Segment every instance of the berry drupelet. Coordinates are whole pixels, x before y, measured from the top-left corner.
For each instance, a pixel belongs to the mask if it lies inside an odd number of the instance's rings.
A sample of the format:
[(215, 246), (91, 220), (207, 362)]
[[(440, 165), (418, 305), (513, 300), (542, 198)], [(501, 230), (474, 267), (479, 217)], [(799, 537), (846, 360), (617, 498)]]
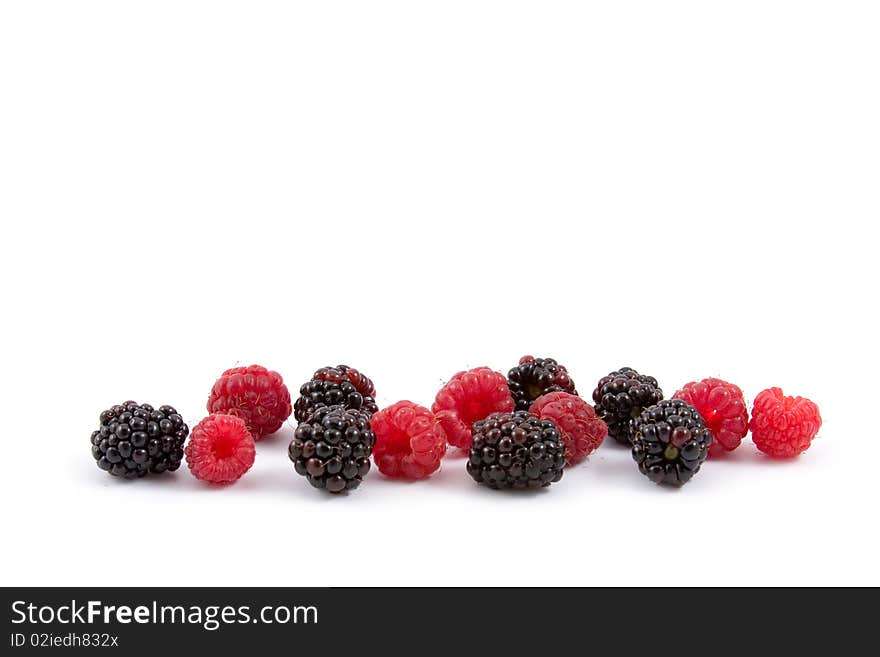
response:
[(623, 444), (630, 445), (632, 438), (631, 421), (638, 417), (643, 409), (658, 403), (663, 397), (663, 393), (654, 377), (639, 374), (635, 369), (624, 367), (617, 371), (612, 372), (599, 381), (592, 395), (597, 415), (604, 420), (608, 427), (608, 435)]
[(114, 476), (133, 479), (142, 477), (149, 473), (159, 473), (178, 470), (184, 455), (183, 445), (189, 433), (189, 429), (175, 409), (170, 406), (162, 406), (156, 409), (152, 405), (128, 401), (101, 412), (99, 420), (101, 425), (91, 436), (92, 454), (99, 468)]
[(495, 413), (473, 425), (473, 440), (467, 465), (467, 471), (475, 481), (496, 489), (514, 488), (518, 489), (543, 487), (560, 480), (564, 473), (566, 448), (557, 427), (552, 421), (539, 419), (524, 411), (518, 411), (511, 413)]
[(507, 378), (508, 386), (516, 404), (516, 410), (528, 410), (535, 400), (543, 395), (554, 392), (563, 392), (576, 395), (575, 385), (565, 367), (552, 358), (536, 358), (532, 356), (524, 356), (520, 360), (518, 365), (510, 370)]
[(706, 458), (712, 441), (712, 432), (706, 428), (703, 420), (696, 408), (683, 400), (674, 399), (662, 401), (643, 411), (633, 422), (632, 455), (642, 473), (656, 483), (682, 485), (690, 480), (699, 470)]
[(317, 407), (297, 428), (289, 447), (289, 455), (297, 473), (306, 477), (313, 486), (335, 493), (357, 488), (370, 469), (370, 458), (376, 438), (370, 427), (369, 415), (359, 410), (346, 408), (340, 405)]
[(339, 365), (335, 367), (325, 367), (316, 371), (312, 379), (301, 386), (300, 395), (294, 405), (294, 416), (298, 422), (304, 421), (319, 404), (328, 406), (341, 405), (347, 408), (359, 410), (371, 415), (378, 410), (375, 400), (376, 391), (372, 381), (368, 377), (356, 370), (345, 365)]

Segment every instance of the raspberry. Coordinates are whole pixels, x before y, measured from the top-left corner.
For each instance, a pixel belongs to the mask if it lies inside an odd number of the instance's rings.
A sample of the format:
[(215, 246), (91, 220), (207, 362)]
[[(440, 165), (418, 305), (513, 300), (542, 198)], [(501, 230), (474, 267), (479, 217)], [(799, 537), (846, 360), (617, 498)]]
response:
[(371, 417), (370, 424), (376, 438), (374, 453), (374, 460), (381, 473), (394, 478), (422, 479), (427, 477), (438, 469), (442, 458), (446, 450), (446, 437), (442, 428), (432, 413), (426, 408), (409, 401), (400, 401), (376, 413)]
[(172, 406), (162, 406), (157, 409), (150, 405), (127, 401), (102, 412), (99, 419), (100, 428), (91, 434), (92, 454), (99, 468), (112, 475), (132, 479), (142, 477), (149, 473), (159, 473), (178, 470), (184, 455), (183, 444), (190, 431), (182, 418)]
[(761, 452), (773, 457), (784, 458), (792, 458), (807, 450), (821, 426), (822, 422), (818, 406), (810, 400), (802, 397), (786, 397), (780, 388), (771, 388), (763, 391), (755, 398), (750, 426), (753, 441)]
[(508, 385), (516, 404), (516, 410), (528, 410), (534, 400), (543, 395), (554, 392), (565, 392), (577, 395), (574, 383), (569, 376), (565, 367), (559, 364), (553, 358), (535, 358), (531, 356), (525, 356), (520, 359), (518, 366), (511, 369), (508, 374)]
[(633, 419), (637, 418), (643, 409), (651, 406), (663, 399), (663, 393), (654, 377), (643, 375), (628, 367), (623, 367), (618, 371), (612, 372), (600, 380), (592, 395), (597, 415), (605, 421), (608, 427), (608, 435), (623, 444), (630, 445), (632, 434), (631, 423)]
[(474, 369), (457, 373), (440, 389), (432, 406), (432, 410), (443, 428), (450, 444), (459, 448), (469, 449), (472, 441), (472, 424), (495, 412), (509, 412), (514, 410), (515, 404), (504, 375), (486, 367), (479, 367)]
[(375, 400), (375, 389), (372, 381), (360, 372), (345, 365), (339, 365), (335, 367), (325, 367), (316, 371), (312, 379), (301, 386), (300, 395), (294, 406), (294, 416), (298, 422), (304, 421), (318, 405), (342, 405), (348, 408), (361, 410), (370, 416), (378, 410)]
[(263, 436), (277, 432), (292, 412), (290, 394), (280, 374), (258, 365), (253, 365), (246, 367), (238, 367), (226, 370), (215, 383), (208, 400), (207, 409), (209, 413), (222, 413), (236, 416), (244, 420), (254, 439), (258, 440)]
[(364, 412), (335, 404), (335, 406), (318, 406), (297, 428), (289, 447), (288, 453), (297, 473), (306, 477), (314, 487), (336, 493), (357, 488), (372, 466), (369, 459), (376, 438), (370, 427), (370, 416)]
[(644, 410), (633, 422), (632, 458), (637, 462), (640, 472), (656, 483), (682, 485), (688, 482), (700, 469), (707, 456), (712, 437), (697, 409), (682, 399), (662, 400), (661, 402)]
[(707, 378), (700, 381), (687, 383), (673, 395), (673, 399), (681, 399), (695, 407), (703, 419), (706, 426), (712, 434), (713, 440), (708, 453), (709, 457), (716, 457), (726, 452), (732, 451), (738, 447), (748, 431), (748, 411), (741, 389), (735, 385), (716, 378)]
[(549, 485), (562, 479), (565, 462), (565, 445), (555, 424), (549, 420), (541, 420), (525, 411), (517, 411), (513, 413), (495, 413), (473, 425), (473, 440), (466, 469), (475, 481), (495, 489), (514, 488), (537, 488)]
[(597, 417), (593, 407), (577, 395), (562, 392), (553, 392), (537, 398), (528, 411), (540, 419), (553, 421), (559, 429), (566, 448), (565, 454), (567, 464), (572, 465), (581, 461), (601, 444), (608, 432), (607, 425)]
[(197, 424), (194, 428), (185, 449), (187, 465), (195, 478), (214, 483), (229, 483), (237, 480), (253, 466), (255, 455), (254, 440), (245, 423), (241, 418), (232, 415), (219, 413), (210, 415)]

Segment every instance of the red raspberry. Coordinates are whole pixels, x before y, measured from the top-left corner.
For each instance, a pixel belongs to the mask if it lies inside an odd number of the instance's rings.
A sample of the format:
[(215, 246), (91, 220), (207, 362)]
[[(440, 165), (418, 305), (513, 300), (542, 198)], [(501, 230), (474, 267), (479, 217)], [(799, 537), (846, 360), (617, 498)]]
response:
[(822, 424), (818, 406), (809, 399), (799, 397), (785, 397), (781, 388), (770, 388), (759, 393), (754, 402), (750, 426), (753, 441), (760, 451), (773, 457), (792, 458), (807, 450)]
[(214, 483), (228, 483), (236, 481), (252, 466), (255, 456), (255, 447), (254, 440), (245, 423), (241, 418), (226, 414), (212, 414), (205, 418), (193, 428), (185, 449), (185, 454), (188, 467), (196, 478)]
[(715, 378), (707, 378), (700, 381), (687, 383), (673, 395), (673, 399), (681, 399), (695, 407), (713, 436), (712, 442), (708, 449), (708, 456), (716, 457), (726, 452), (732, 451), (738, 447), (748, 431), (749, 414), (741, 389), (734, 384)]
[(383, 474), (393, 478), (420, 479), (426, 478), (440, 467), (441, 460), (446, 450), (446, 434), (431, 411), (410, 401), (400, 401), (372, 415), (370, 424), (376, 438), (373, 454), (376, 465)]
[(208, 400), (207, 409), (209, 413), (226, 413), (243, 419), (255, 440), (279, 430), (292, 411), (291, 396), (280, 374), (258, 365), (227, 369), (215, 383)]
[(443, 428), (450, 444), (460, 448), (469, 449), (472, 442), (472, 424), (480, 420), (495, 412), (510, 412), (514, 410), (514, 401), (507, 384), (507, 380), (504, 375), (487, 367), (479, 367), (471, 370), (457, 373), (437, 394), (432, 410)]
[(577, 395), (561, 392), (552, 392), (535, 399), (528, 412), (542, 420), (552, 420), (559, 429), (566, 448), (565, 456), (567, 465), (572, 465), (581, 461), (601, 444), (608, 432), (608, 428), (604, 421), (598, 418), (593, 407)]

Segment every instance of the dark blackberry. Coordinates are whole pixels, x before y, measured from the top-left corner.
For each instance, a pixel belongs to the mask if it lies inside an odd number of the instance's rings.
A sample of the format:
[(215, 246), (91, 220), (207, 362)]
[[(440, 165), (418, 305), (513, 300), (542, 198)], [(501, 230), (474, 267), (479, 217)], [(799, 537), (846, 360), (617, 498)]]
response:
[(294, 404), (294, 416), (298, 422), (303, 422), (320, 403), (328, 406), (342, 405), (348, 408), (360, 410), (370, 415), (378, 411), (375, 399), (375, 389), (372, 381), (360, 372), (344, 365), (333, 367), (325, 367), (316, 371), (312, 379), (300, 387), (300, 396)]
[(572, 394), (578, 394), (572, 381), (565, 367), (552, 358), (535, 358), (531, 356), (524, 356), (520, 360), (518, 365), (510, 370), (508, 374), (508, 386), (516, 404), (516, 410), (528, 410), (534, 400), (543, 395), (554, 392), (564, 392)]
[(289, 456), (298, 474), (305, 476), (312, 485), (334, 493), (357, 488), (370, 469), (370, 457), (376, 438), (370, 427), (368, 414), (359, 410), (346, 408), (340, 405), (317, 407), (297, 428), (289, 447)]
[(663, 399), (663, 393), (654, 377), (640, 374), (632, 368), (624, 367), (618, 371), (612, 372), (600, 380), (592, 396), (597, 414), (608, 424), (608, 435), (623, 444), (631, 445), (631, 421), (640, 415), (642, 410), (657, 403)]
[(190, 429), (172, 406), (162, 406), (157, 409), (150, 405), (128, 401), (102, 412), (99, 419), (101, 427), (91, 434), (92, 454), (99, 468), (112, 475), (132, 479), (142, 477), (148, 473), (158, 473), (177, 470), (184, 456), (183, 446)]
[(709, 447), (712, 441), (711, 431), (705, 427), (704, 421), (694, 406), (682, 400), (674, 399), (662, 401), (642, 411), (633, 422), (632, 456), (637, 463), (641, 472), (655, 482), (676, 485), (683, 485), (696, 474), (707, 457)]
[(473, 425), (473, 441), (466, 470), (475, 481), (496, 489), (513, 488), (538, 488), (559, 481), (562, 477), (565, 464), (565, 445), (556, 426), (552, 421), (539, 419), (522, 410), (511, 413), (495, 413)]

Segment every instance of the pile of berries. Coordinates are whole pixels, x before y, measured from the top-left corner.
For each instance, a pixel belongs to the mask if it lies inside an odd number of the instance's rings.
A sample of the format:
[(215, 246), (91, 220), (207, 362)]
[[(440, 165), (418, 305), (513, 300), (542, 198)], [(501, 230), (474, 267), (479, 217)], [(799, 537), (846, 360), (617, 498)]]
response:
[(370, 418), (378, 409), (375, 402), (375, 390), (372, 380), (356, 370), (345, 365), (318, 369), (310, 380), (300, 387), (300, 396), (295, 403), (295, 419), (299, 422), (288, 452), (297, 473), (305, 477), (314, 487), (334, 493), (357, 488), (371, 468), (370, 459), (375, 442), (375, 436), (370, 425)]
[(552, 358), (523, 357), (506, 375), (484, 366), (457, 373), (438, 391), (430, 409), (405, 399), (379, 410), (373, 380), (352, 367), (341, 365), (320, 368), (301, 386), (294, 402), (282, 376), (259, 365), (228, 369), (215, 381), (207, 400), (207, 416), (190, 430), (175, 408), (127, 401), (100, 412), (98, 429), (91, 434), (91, 452), (99, 468), (114, 476), (130, 479), (177, 470), (184, 459), (195, 478), (214, 484), (234, 483), (254, 465), (257, 441), (279, 431), (292, 414), (297, 424), (287, 451), (294, 470), (316, 488), (335, 494), (359, 488), (374, 464), (383, 475), (394, 479), (423, 480), (439, 470), (450, 446), (467, 451), (466, 471), (475, 481), (493, 489), (543, 488), (561, 480), (565, 469), (583, 461), (609, 437), (631, 449), (638, 471), (656, 483), (680, 486), (694, 478), (708, 458), (717, 458), (738, 448), (750, 430), (757, 449), (774, 458), (793, 458), (808, 449), (822, 422), (817, 405), (806, 398), (785, 396), (780, 388), (769, 388), (757, 394), (750, 415), (740, 387), (714, 377), (686, 383), (667, 400), (656, 379), (625, 366), (599, 379), (592, 393), (592, 404), (579, 396), (567, 368)]

